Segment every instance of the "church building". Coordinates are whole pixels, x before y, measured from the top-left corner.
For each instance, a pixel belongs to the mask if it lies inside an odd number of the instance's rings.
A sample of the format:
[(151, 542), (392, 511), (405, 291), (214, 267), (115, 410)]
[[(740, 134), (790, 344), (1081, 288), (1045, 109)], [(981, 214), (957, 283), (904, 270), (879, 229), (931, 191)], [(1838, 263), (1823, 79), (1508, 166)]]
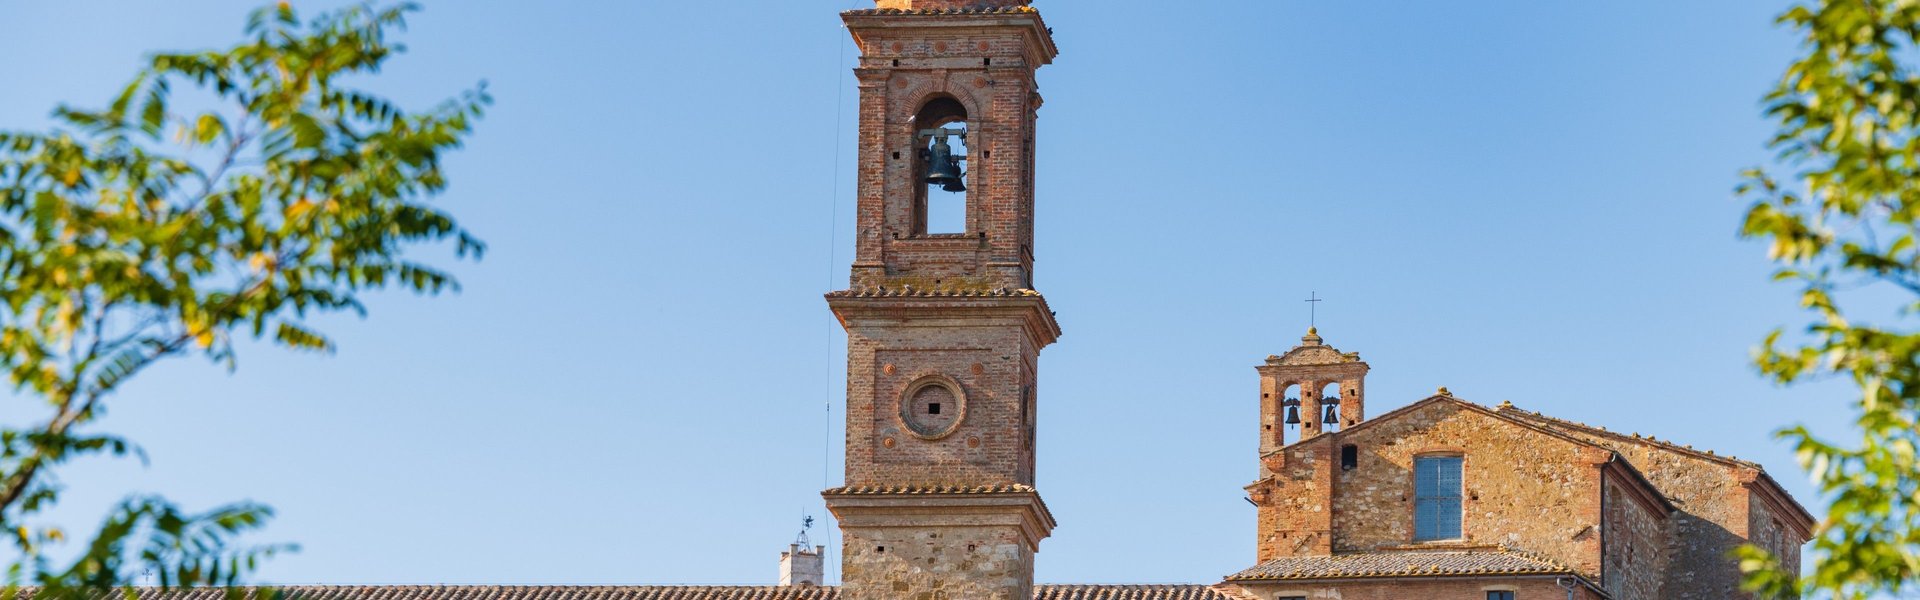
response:
[[(1661, 440), (1553, 418), (1506, 403), (1490, 407), (1455, 397), (1445, 390), (1370, 418), (1365, 379), (1371, 368), (1357, 353), (1337, 350), (1312, 329), (1290, 351), (1260, 360), (1248, 380), (1248, 413), (1258, 441), (1257, 478), (1240, 491), (1258, 510), (1251, 534), (1255, 549), (1243, 564), (1221, 565), (1222, 580), (1185, 585), (1041, 585), (1034, 583), (1034, 561), (1056, 524), (1035, 474), (1041, 352), (1063, 334), (1035, 280), (1035, 153), (1041, 97), (1035, 75), (1059, 53), (1042, 14), (1022, 0), (877, 0), (877, 7), (842, 13), (858, 48), (857, 228), (849, 286), (825, 297), (848, 336), (845, 484), (822, 493), (843, 534), (841, 585), (823, 586), (824, 548), (796, 544), (782, 554), (779, 587), (617, 586), (398, 586), (290, 588), (296, 595), (401, 600), (1381, 600), (1717, 600), (1743, 597), (1732, 549), (1750, 543), (1774, 550), (1794, 569), (1815, 521), (1759, 465)], [(964, 200), (964, 222), (942, 230), (928, 219), (933, 201)], [(188, 590), (171, 595), (212, 600), (217, 592)]]

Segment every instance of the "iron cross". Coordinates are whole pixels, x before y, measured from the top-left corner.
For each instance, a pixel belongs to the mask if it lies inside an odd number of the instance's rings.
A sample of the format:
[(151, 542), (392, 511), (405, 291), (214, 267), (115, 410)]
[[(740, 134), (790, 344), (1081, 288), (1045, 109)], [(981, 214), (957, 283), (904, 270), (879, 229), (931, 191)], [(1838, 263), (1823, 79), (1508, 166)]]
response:
[(1317, 303), (1325, 300), (1317, 298), (1317, 292), (1310, 292), (1310, 298), (1306, 300), (1310, 307), (1310, 327), (1317, 327)]

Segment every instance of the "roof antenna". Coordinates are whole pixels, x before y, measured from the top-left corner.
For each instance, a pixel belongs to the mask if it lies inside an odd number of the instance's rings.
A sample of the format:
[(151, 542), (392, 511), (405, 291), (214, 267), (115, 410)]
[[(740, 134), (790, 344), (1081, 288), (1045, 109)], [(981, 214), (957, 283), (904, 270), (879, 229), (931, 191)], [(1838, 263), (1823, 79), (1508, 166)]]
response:
[(803, 513), (803, 527), (798, 534), (794, 544), (802, 548), (811, 548), (812, 546), (808, 533), (813, 525), (815, 520), (813, 516), (809, 515)]

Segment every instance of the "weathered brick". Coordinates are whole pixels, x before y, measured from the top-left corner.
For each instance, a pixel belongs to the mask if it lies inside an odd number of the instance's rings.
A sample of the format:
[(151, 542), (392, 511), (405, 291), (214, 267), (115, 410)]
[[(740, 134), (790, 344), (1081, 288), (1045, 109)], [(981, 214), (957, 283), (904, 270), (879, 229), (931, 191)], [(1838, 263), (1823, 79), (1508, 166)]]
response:
[[(1061, 333), (1043, 297), (1033, 290), (1033, 143), (1038, 97), (1033, 72), (1055, 56), (1050, 34), (1035, 11), (942, 10), (1017, 7), (1020, 1), (881, 0), (878, 11), (850, 11), (843, 16), (861, 51), (855, 260), (849, 290), (828, 295), (829, 305), (848, 333), (847, 485), (876, 491), (853, 494), (831, 489), (825, 495), (845, 534), (844, 575), (846, 597), (862, 600), (1024, 600), (1032, 594), (1032, 555), (1053, 525), (1033, 485), (1038, 354)], [(941, 234), (928, 232), (925, 130), (961, 126), (967, 131), (964, 232)]]

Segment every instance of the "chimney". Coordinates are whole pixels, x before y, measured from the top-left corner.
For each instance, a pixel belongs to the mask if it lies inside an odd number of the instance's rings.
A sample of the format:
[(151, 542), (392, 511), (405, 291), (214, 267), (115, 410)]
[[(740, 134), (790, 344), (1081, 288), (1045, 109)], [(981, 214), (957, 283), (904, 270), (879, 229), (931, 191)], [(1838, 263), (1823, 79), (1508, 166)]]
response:
[(779, 585), (785, 587), (806, 587), (823, 585), (824, 573), (824, 546), (815, 546), (808, 550), (803, 544), (790, 544), (789, 551), (780, 553), (780, 574)]

